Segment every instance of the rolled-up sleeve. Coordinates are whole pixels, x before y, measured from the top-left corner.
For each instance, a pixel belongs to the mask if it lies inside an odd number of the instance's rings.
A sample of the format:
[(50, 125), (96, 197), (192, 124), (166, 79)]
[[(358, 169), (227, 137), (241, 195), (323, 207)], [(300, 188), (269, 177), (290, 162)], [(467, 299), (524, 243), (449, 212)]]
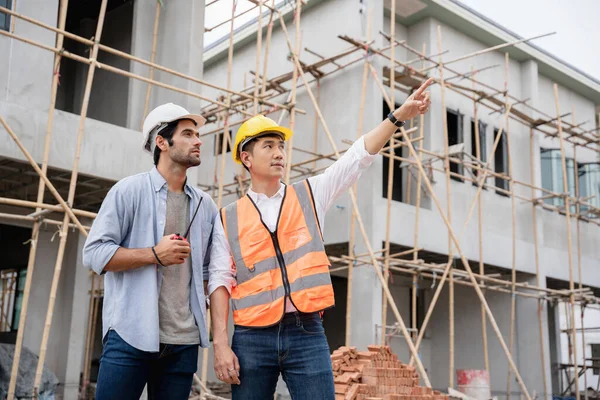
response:
[(122, 196), (117, 183), (109, 192), (105, 198), (89, 233), (83, 249), (83, 263), (85, 267), (93, 271), (99, 275), (103, 273), (104, 268), (108, 263), (120, 247), (124, 237), (123, 229), (128, 223), (128, 217), (125, 212), (125, 205), (122, 200)]
[(209, 297), (217, 288), (224, 286), (231, 294), (231, 290), (235, 283), (235, 271), (229, 245), (226, 238), (219, 213), (216, 213), (212, 233), (210, 251), (210, 259), (208, 263), (208, 274), (209, 278), (208, 287), (208, 293)]

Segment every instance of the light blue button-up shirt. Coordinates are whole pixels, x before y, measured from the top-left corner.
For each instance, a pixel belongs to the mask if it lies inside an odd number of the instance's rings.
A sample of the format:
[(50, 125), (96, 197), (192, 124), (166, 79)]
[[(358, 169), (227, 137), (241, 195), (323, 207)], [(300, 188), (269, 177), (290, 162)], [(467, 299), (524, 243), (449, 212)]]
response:
[[(114, 185), (107, 195), (93, 224), (83, 250), (83, 264), (100, 275), (118, 248), (148, 248), (156, 245), (163, 236), (166, 218), (167, 182), (154, 167), (151, 171), (126, 178)], [(163, 266), (153, 264), (122, 272), (105, 272), (104, 277), (103, 338), (111, 328), (116, 331), (128, 344), (142, 351), (159, 352), (159, 316), (158, 305)], [(209, 342), (206, 324), (206, 304), (203, 281), (209, 279), (209, 268), (211, 276), (209, 286), (210, 292), (222, 285), (230, 288), (230, 283), (219, 277), (229, 270), (229, 254), (225, 243), (222, 226), (216, 205), (210, 196), (186, 183), (184, 191), (190, 199), (190, 221), (201, 198), (202, 203), (192, 224), (188, 238), (191, 248), (192, 278), (190, 292), (190, 306), (200, 333), (201, 347), (208, 347)], [(216, 240), (211, 239), (212, 231)]]

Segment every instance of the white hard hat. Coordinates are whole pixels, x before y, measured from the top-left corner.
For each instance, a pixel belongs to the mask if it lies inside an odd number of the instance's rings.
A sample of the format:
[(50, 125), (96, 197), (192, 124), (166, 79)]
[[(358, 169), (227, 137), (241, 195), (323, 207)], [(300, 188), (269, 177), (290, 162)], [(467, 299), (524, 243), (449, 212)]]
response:
[(155, 140), (157, 133), (165, 127), (171, 122), (183, 119), (190, 119), (196, 122), (196, 129), (204, 126), (206, 119), (198, 114), (191, 114), (184, 108), (178, 105), (171, 103), (166, 103), (155, 108), (147, 115), (144, 121), (142, 130), (143, 138), (142, 146), (145, 151), (151, 154), (153, 153), (155, 146)]

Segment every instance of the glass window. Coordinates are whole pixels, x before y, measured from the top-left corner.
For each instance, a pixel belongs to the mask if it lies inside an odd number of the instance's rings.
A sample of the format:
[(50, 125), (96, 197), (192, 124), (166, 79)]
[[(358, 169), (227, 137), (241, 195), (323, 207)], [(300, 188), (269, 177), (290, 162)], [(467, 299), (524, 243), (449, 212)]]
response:
[[(580, 197), (584, 198), (586, 197), (595, 196), (586, 200), (585, 202), (590, 204), (595, 207), (600, 208), (600, 163), (588, 163), (586, 164), (579, 164), (578, 172), (579, 176), (579, 183)], [(582, 206), (582, 211), (585, 211), (590, 207)]]
[[(541, 149), (541, 161), (542, 183), (543, 188), (556, 193), (563, 193), (567, 192), (574, 197), (576, 196), (575, 187), (575, 166), (573, 158), (566, 158), (567, 182), (567, 191), (564, 187), (562, 163), (560, 150), (554, 149)], [(564, 199), (557, 197), (544, 199), (544, 202), (557, 206), (564, 206)], [(576, 208), (572, 208), (573, 213)]]
[[(8, 31), (10, 28), (10, 16), (4, 13), (0, 13), (0, 29), (2, 29)], [(0, 6), (9, 9), (11, 9), (11, 0), (0, 0)]]

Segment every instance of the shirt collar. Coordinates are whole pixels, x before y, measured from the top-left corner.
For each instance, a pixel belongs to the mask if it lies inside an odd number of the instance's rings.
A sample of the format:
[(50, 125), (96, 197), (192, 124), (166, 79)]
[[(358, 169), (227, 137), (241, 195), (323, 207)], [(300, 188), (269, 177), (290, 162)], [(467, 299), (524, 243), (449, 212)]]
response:
[[(267, 195), (253, 191), (252, 188), (249, 188), (247, 193), (254, 202), (257, 202), (261, 200), (265, 200), (269, 198)], [(285, 186), (281, 181), (279, 189), (271, 198), (274, 198), (279, 197), (283, 198), (283, 197), (285, 190)]]
[[(166, 179), (163, 177), (155, 166), (150, 172), (150, 176), (154, 190), (157, 192), (161, 190), (167, 183)], [(187, 177), (184, 186), (184, 191), (188, 196), (192, 197), (193, 189), (188, 183)]]

